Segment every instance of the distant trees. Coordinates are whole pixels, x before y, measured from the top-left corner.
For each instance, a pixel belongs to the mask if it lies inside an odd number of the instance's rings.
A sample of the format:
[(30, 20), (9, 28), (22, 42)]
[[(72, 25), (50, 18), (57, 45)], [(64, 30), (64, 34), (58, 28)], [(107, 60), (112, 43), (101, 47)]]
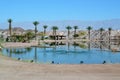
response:
[(38, 21), (34, 21), (33, 24), (35, 27), (35, 41), (37, 38), (37, 25), (40, 23)]
[(56, 26), (54, 26), (52, 27), (54, 39), (56, 40), (56, 32), (58, 29), (58, 27)]
[(46, 30), (48, 26), (46, 25), (43, 26), (44, 30), (44, 36), (46, 34)]
[(71, 26), (67, 26), (66, 28), (68, 31), (68, 37), (69, 39), (70, 31), (72, 28)]
[[(15, 42), (30, 42), (31, 38), (32, 40), (34, 36), (34, 33), (30, 32), (26, 32), (26, 33), (19, 35), (14, 33), (11, 37), (12, 41)], [(8, 41), (7, 39), (6, 41)]]
[(53, 32), (53, 35), (56, 35), (56, 30), (58, 30), (58, 27), (57, 26), (53, 26), (52, 28)]
[(110, 42), (110, 38), (112, 29), (110, 26), (108, 29), (109, 36), (109, 40)]
[(100, 40), (102, 40), (102, 36), (104, 29), (102, 28), (99, 29), (100, 33)]
[(90, 26), (87, 27), (88, 33), (88, 37), (90, 41), (90, 38), (92, 27)]
[(12, 32), (12, 19), (8, 19), (9, 27), (9, 32), (11, 38)]
[(76, 33), (77, 28), (78, 30), (78, 26), (74, 26), (73, 29), (74, 27), (74, 37), (75, 39), (78, 35)]
[[(9, 39), (9, 42), (11, 40), (12, 41), (12, 38), (11, 37), (13, 37), (16, 36), (15, 34), (12, 34), (12, 23), (13, 22), (11, 18), (10, 19), (8, 19), (8, 23), (9, 23), (9, 35), (10, 35), (10, 39)], [(35, 37), (35, 41), (37, 39), (37, 32), (38, 30), (37, 30), (37, 27), (39, 25), (39, 22), (38, 21), (34, 21), (33, 24), (35, 26), (34, 32), (35, 32), (34, 38)], [(75, 40), (75, 37), (80, 36), (77, 33), (78, 26), (73, 26), (74, 32), (73, 36)], [(56, 38), (56, 32), (58, 30), (58, 27), (57, 26), (53, 26), (52, 29), (53, 31), (54, 40)], [(92, 30), (92, 27), (91, 26), (89, 26), (86, 28), (88, 30), (88, 39), (91, 40), (91, 30)], [(99, 29), (99, 34), (100, 35), (99, 38), (100, 38), (100, 40), (102, 40), (103, 32), (105, 30), (102, 28)], [(66, 28), (67, 29), (67, 36), (68, 36), (68, 40), (70, 36), (70, 31), (72, 28), (71, 26), (68, 26)], [(43, 26), (44, 31), (43, 31), (43, 35), (42, 36), (44, 36), (46, 34), (46, 30), (49, 27), (46, 25)], [(112, 28), (111, 27), (108, 28), (109, 41), (110, 41), (111, 31), (112, 31)], [(33, 37), (33, 34), (29, 32), (29, 33), (26, 33), (26, 36), (29, 36), (27, 37), (29, 40), (31, 37)], [(17, 37), (19, 37), (20, 40), (21, 37), (17, 35)], [(15, 40), (15, 37), (14, 40)], [(32, 36), (31, 36), (32, 35)], [(23, 37), (23, 36), (22, 36)]]
[(74, 27), (74, 36), (76, 33), (77, 28), (78, 30), (78, 26), (74, 26), (73, 29)]
[(34, 37), (34, 33), (33, 33), (29, 31), (30, 32), (28, 32), (24, 34), (26, 37), (28, 42), (30, 42), (30, 40)]

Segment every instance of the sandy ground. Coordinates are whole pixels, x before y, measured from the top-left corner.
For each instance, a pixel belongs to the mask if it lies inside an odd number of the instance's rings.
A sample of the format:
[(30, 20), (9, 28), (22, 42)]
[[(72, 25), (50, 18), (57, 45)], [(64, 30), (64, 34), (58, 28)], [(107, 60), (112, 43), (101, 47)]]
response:
[[(91, 65), (82, 64), (77, 65), (57, 64), (42, 64), (30, 63), (14, 60), (10, 59), (12, 58), (5, 57), (0, 55), (0, 80), (120, 80), (120, 64), (107, 64), (99, 65), (101, 64)], [(3, 45), (7, 47), (17, 47), (22, 46), (20, 47), (27, 46), (35, 45), (38, 43), (4, 43)]]
[[(7, 47), (24, 47), (37, 46), (38, 45), (38, 41), (33, 41), (35, 40), (31, 41), (30, 43), (26, 43), (16, 42), (10, 42), (2, 43), (2, 46)], [(56, 40), (56, 42), (76, 42), (81, 41), (79, 40), (71, 40), (73, 41), (69, 40)], [(40, 40), (40, 44), (47, 42), (55, 42), (55, 40)], [(80, 40), (82, 41), (86, 41), (87, 40)]]
[(112, 64), (96, 65), (88, 65), (84, 64), (78, 65), (69, 65), (61, 64), (63, 65), (57, 64), (59, 65), (53, 64), (43, 64), (29, 63), (15, 60), (9, 59), (11, 58), (5, 57), (0, 55), (0, 80), (120, 80), (120, 64)]

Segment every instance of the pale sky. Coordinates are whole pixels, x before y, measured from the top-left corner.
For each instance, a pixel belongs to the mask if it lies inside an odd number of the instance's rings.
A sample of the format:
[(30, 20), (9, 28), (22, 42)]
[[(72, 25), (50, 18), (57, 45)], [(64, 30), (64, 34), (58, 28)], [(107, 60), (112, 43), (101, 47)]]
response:
[(120, 0), (0, 0), (0, 23), (2, 22), (6, 22), (9, 18), (13, 19), (15, 22), (32, 21), (38, 20), (44, 21), (67, 20), (90, 20), (88, 21), (95, 20), (103, 20), (116, 19), (120, 18)]

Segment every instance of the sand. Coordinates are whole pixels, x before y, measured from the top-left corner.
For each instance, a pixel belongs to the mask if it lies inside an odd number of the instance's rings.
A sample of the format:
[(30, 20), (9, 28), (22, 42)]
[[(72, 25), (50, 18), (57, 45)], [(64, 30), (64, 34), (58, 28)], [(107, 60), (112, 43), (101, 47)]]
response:
[[(10, 42), (2, 43), (2, 46), (6, 47), (4, 48), (8, 48), (21, 47), (25, 47), (38, 46), (39, 41), (38, 43), (38, 41), (33, 41), (35, 40), (32, 41), (29, 43), (15, 42)], [(42, 44), (48, 42), (56, 42), (54, 41), (59, 42), (66, 42), (64, 43), (68, 42), (73, 43), (74, 42), (78, 42), (79, 40), (71, 40), (73, 41), (69, 40), (40, 40), (40, 44)], [(82, 41), (88, 41), (86, 40), (80, 40)]]
[[(39, 64), (26, 62), (15, 60), (12, 59), (4, 56), (0, 55), (0, 80), (120, 80), (120, 64), (90, 64), (92, 65), (84, 64), (79, 64), (75, 65), (69, 64)], [(4, 43), (3, 45), (7, 45), (5, 46), (10, 47), (11, 45), (12, 44), (12, 47), (14, 44), (14, 48), (17, 45), (28, 46), (28, 44), (26, 43)]]
[(59, 64), (42, 64), (30, 63), (14, 60), (10, 59), (12, 58), (5, 57), (0, 55), (0, 80), (120, 80), (120, 64), (103, 64), (89, 65), (85, 64), (77, 65)]

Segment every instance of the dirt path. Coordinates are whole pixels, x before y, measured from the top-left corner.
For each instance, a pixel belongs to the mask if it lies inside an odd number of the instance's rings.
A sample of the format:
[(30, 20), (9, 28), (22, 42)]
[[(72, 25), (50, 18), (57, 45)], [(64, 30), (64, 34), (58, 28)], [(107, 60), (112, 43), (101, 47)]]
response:
[(11, 58), (5, 57), (0, 55), (0, 80), (120, 80), (120, 64), (111, 65), (113, 64), (106, 65), (108, 64), (102, 65), (58, 65), (46, 64), (42, 64), (28, 63), (15, 60), (9, 59)]

